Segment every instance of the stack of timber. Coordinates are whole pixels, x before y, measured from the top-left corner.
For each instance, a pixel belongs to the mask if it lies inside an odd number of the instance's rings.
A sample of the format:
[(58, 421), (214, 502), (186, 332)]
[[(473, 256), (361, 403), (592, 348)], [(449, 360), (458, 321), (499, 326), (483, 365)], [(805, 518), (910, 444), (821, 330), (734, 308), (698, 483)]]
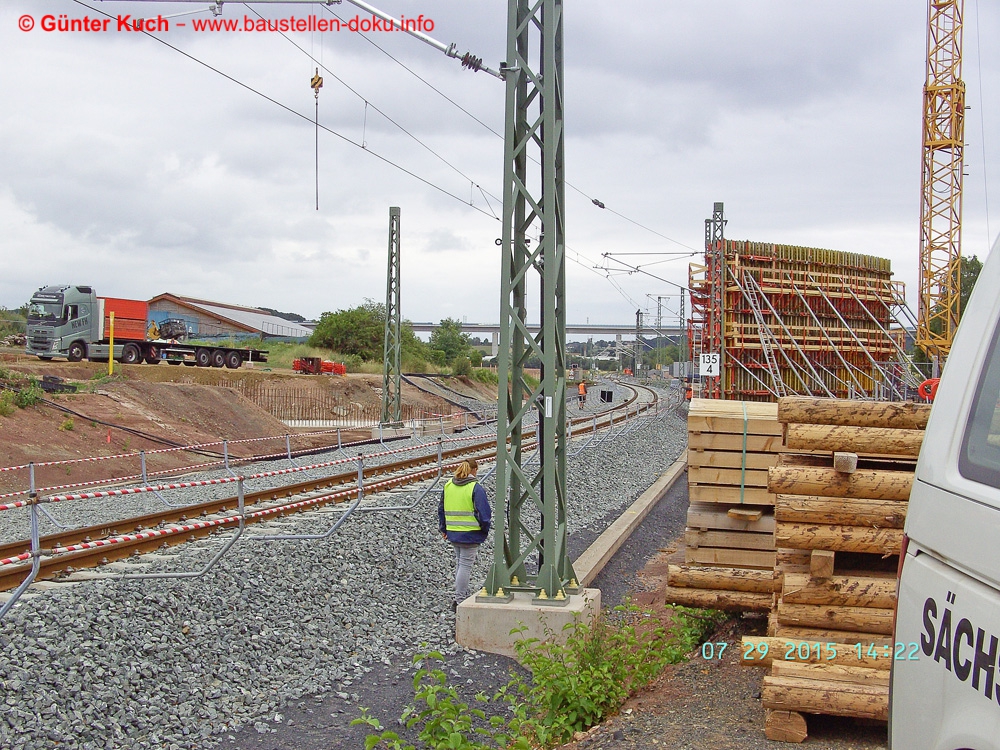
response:
[(769, 470), (768, 486), (774, 497), (776, 561), (775, 576), (782, 581), (769, 620), (768, 638), (744, 638), (745, 665), (772, 667), (763, 682), (762, 701), (767, 713), (765, 732), (768, 739), (801, 742), (807, 737), (806, 713), (886, 720), (888, 712), (888, 673), (893, 659), (907, 656), (891, 639), (896, 600), (896, 570), (914, 469), (930, 407), (924, 404), (865, 402), (787, 396), (777, 404), (786, 448), (813, 451), (811, 455), (782, 454), (780, 462)]
[(684, 565), (670, 565), (667, 593), (667, 602), (734, 611), (770, 611), (775, 585), (773, 570), (775, 566), (773, 496), (767, 491), (768, 469), (776, 464), (782, 449), (781, 426), (777, 419), (777, 404), (769, 403), (693, 399), (690, 406), (688, 421), (689, 506), (685, 536)]

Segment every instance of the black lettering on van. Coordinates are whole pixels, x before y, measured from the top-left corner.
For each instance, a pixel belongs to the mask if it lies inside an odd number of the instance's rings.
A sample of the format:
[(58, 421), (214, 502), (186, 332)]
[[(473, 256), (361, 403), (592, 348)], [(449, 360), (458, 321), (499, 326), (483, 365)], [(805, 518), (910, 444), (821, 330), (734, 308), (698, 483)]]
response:
[(947, 670), (951, 671), (951, 610), (947, 607), (943, 613), (940, 626), (940, 630), (934, 655), (934, 661), (940, 661), (943, 659)]
[[(980, 680), (980, 672), (986, 672), (986, 682), (984, 692), (987, 698), (993, 696), (993, 689), (998, 646), (998, 640), (996, 636), (990, 634), (990, 642), (989, 651), (984, 651), (983, 646), (986, 634), (982, 628), (977, 629), (974, 665), (972, 676), (972, 687), (978, 691)], [(1000, 693), (996, 698), (1000, 703)]]
[(925, 634), (922, 634), (920, 640), (922, 652), (928, 657), (932, 655), (935, 641), (935, 629), (933, 619), (937, 617), (937, 606), (934, 598), (928, 598), (925, 602), (923, 612), (923, 619)]
[(971, 648), (973, 644), (973, 629), (970, 621), (963, 617), (958, 623), (955, 629), (953, 648), (953, 663), (956, 676), (963, 682), (967, 680), (971, 671), (972, 665), (972, 660), (968, 659), (963, 663), (960, 656), (960, 646), (965, 635)]

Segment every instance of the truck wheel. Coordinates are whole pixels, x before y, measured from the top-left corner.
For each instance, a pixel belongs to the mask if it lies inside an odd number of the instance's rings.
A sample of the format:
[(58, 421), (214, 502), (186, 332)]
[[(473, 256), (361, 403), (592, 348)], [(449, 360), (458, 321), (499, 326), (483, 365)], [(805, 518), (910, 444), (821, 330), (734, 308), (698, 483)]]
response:
[(85, 345), (81, 342), (73, 342), (70, 346), (67, 352), (67, 359), (71, 362), (78, 362), (83, 360), (86, 355), (86, 350)]
[(228, 351), (225, 356), (225, 364), (228, 369), (239, 369), (242, 364), (242, 358), (238, 351)]
[(121, 359), (122, 364), (139, 364), (142, 360), (142, 354), (138, 346), (134, 344), (126, 344), (123, 349)]
[(154, 346), (148, 346), (144, 360), (148, 364), (154, 365), (160, 362), (158, 349)]
[(211, 364), (211, 359), (210, 350), (202, 348), (198, 348), (195, 353), (195, 362), (198, 367), (209, 367)]
[(210, 354), (211, 364), (212, 367), (219, 368), (223, 367), (225, 363), (225, 352), (221, 350), (212, 350)]

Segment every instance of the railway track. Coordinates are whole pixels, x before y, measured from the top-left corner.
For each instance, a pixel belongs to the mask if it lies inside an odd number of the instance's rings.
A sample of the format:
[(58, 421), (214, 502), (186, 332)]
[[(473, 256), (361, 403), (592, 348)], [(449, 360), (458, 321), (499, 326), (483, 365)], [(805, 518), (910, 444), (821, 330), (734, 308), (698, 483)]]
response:
[[(310, 466), (221, 479), (173, 483), (149, 488), (120, 489), (35, 499), (39, 503), (124, 495), (158, 490), (233, 483), (240, 487), (236, 496), (176, 507), (115, 522), (58, 532), (39, 538), (35, 552), (30, 539), (0, 545), (0, 591), (19, 588), (31, 574), (33, 566), (38, 565), (33, 580), (57, 578), (81, 569), (97, 567), (115, 561), (204, 537), (223, 529), (234, 529), (334, 503), (341, 503), (356, 498), (361, 486), (365, 496), (438, 477), (462, 457), (473, 456), (482, 461), (496, 458), (496, 439), (478, 441), (447, 450), (441, 449), (379, 465), (364, 466), (364, 458), (338, 460)], [(627, 386), (633, 393), (625, 402), (603, 412), (571, 420), (569, 424), (592, 426), (594, 430), (623, 422), (614, 415), (624, 409), (626, 417), (634, 409), (634, 417), (656, 405), (658, 397), (654, 390), (640, 386)], [(244, 492), (244, 481), (353, 464), (353, 470), (252, 492)], [(369, 459), (407, 451), (406, 449), (368, 455)], [(528, 429), (523, 436), (529, 441), (536, 432)]]

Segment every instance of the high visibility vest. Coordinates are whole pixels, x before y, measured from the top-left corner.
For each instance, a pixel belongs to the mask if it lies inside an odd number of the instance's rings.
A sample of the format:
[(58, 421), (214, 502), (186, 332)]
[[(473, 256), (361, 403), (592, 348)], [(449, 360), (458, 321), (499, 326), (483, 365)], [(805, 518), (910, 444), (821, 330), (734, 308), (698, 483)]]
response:
[(460, 485), (455, 485), (450, 479), (444, 486), (444, 506), (446, 530), (456, 532), (479, 531), (481, 527), (475, 516), (474, 507), (473, 492), (476, 485), (475, 481)]

